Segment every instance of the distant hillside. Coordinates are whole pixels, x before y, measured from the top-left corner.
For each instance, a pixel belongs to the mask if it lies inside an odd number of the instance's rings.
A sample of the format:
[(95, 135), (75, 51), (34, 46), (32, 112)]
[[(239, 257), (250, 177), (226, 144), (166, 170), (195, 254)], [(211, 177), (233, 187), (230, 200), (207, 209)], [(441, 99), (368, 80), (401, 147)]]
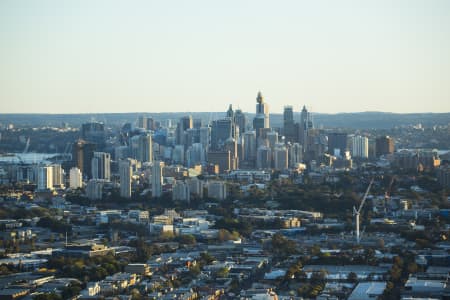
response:
[[(135, 123), (139, 115), (146, 115), (151, 116), (158, 121), (164, 121), (171, 118), (175, 122), (181, 117), (187, 115), (191, 115), (195, 118), (202, 119), (204, 123), (225, 116), (225, 112), (175, 112), (171, 113), (115, 113), (93, 114), (0, 114), (0, 124), (5, 125), (11, 123), (18, 127), (27, 126), (61, 126), (64, 122), (73, 127), (77, 127), (86, 122), (91, 121), (100, 121), (110, 126), (119, 126), (127, 122)], [(401, 114), (378, 112), (362, 112), (358, 113), (349, 113), (329, 114), (313, 113), (313, 119), (316, 126), (354, 128), (367, 129), (371, 128), (376, 129), (387, 129), (397, 126), (415, 124), (420, 123), (425, 126), (442, 125), (448, 125), (450, 122), (450, 113), (425, 113)], [(271, 114), (270, 121), (272, 127), (282, 127), (283, 122), (282, 118), (282, 114)], [(248, 112), (247, 116), (251, 123), (254, 114)], [(295, 120), (300, 120), (299, 113), (295, 113)]]

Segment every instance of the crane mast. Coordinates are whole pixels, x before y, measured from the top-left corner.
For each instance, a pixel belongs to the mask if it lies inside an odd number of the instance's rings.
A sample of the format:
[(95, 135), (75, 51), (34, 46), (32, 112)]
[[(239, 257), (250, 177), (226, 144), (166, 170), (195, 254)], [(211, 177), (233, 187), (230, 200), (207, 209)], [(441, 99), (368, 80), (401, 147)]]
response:
[(358, 209), (356, 209), (354, 205), (353, 210), (353, 212), (355, 216), (356, 234), (356, 241), (358, 245), (360, 242), (360, 214), (362, 209), (364, 205), (369, 192), (372, 185), (374, 181), (374, 178), (372, 178), (366, 191), (363, 197), (360, 205)]

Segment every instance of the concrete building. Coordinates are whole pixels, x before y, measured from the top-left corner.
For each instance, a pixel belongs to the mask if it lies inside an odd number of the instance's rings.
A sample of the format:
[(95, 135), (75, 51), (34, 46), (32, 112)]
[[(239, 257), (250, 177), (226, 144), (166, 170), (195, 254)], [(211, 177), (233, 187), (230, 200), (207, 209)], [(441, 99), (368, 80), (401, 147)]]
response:
[(155, 161), (152, 168), (152, 197), (160, 197), (162, 194), (163, 178), (163, 174), (164, 162), (160, 161)]
[(256, 164), (257, 169), (269, 169), (271, 168), (272, 156), (271, 149), (267, 146), (260, 146), (257, 151)]
[(256, 133), (257, 139), (260, 135), (260, 129), (266, 128), (270, 128), (269, 115), (269, 108), (268, 104), (264, 102), (264, 99), (261, 93), (262, 92), (258, 92), (256, 100), (257, 100), (256, 109), (256, 115), (253, 121), (253, 127)]
[(381, 136), (383, 137), (378, 137), (376, 140), (376, 144), (375, 148), (376, 152), (376, 157), (381, 157), (379, 156), (384, 155), (393, 154), (395, 149), (394, 140), (394, 139), (388, 136)]
[(288, 161), (289, 163), (288, 154), (288, 150), (284, 144), (279, 143), (275, 145), (273, 153), (274, 161), (273, 168), (280, 171), (288, 169)]
[(73, 144), (73, 153), (72, 157), (74, 166), (76, 166), (81, 172), (83, 177), (90, 178), (92, 174), (91, 166), (92, 167), (91, 163), (93, 156), (94, 152), (97, 148), (97, 144), (82, 140), (79, 140)]
[(343, 156), (344, 152), (348, 150), (347, 141), (347, 133), (337, 132), (333, 132), (328, 134), (328, 153), (335, 156)]
[(111, 176), (111, 157), (109, 153), (101, 152), (94, 152), (93, 157), (91, 162), (92, 166), (91, 165), (92, 171), (92, 179), (103, 179), (109, 181)]
[(222, 200), (226, 199), (227, 195), (227, 190), (225, 182), (221, 181), (211, 181), (207, 183), (208, 197), (213, 198), (218, 200)]
[(70, 169), (69, 176), (69, 184), (71, 189), (75, 189), (83, 187), (82, 186), (82, 175), (80, 169), (74, 167)]
[(53, 164), (49, 166), (52, 168), (52, 174), (53, 178), (52, 179), (53, 183), (53, 187), (58, 188), (64, 187), (64, 170), (63, 170), (61, 165), (59, 164)]
[(293, 168), (294, 167), (303, 162), (303, 151), (302, 147), (300, 143), (294, 143), (289, 147), (288, 152), (289, 150), (289, 167)]
[(103, 187), (107, 181), (108, 180), (102, 179), (93, 179), (89, 180), (86, 186), (86, 191), (87, 197), (91, 200), (98, 200), (102, 199)]
[(369, 156), (369, 141), (367, 137), (361, 136), (357, 135), (359, 136), (356, 136), (352, 137), (352, 156), (355, 157), (364, 158), (368, 158)]
[(219, 166), (219, 173), (224, 173), (230, 170), (231, 170), (232, 165), (232, 161), (231, 152), (229, 151), (209, 151), (208, 154), (207, 160), (208, 164), (217, 165)]
[(286, 106), (284, 107), (283, 118), (283, 133), (287, 142), (293, 142), (298, 140), (298, 139), (296, 135), (296, 129), (294, 119), (293, 107), (291, 106)]
[(172, 198), (175, 202), (175, 200), (185, 201), (189, 203), (190, 201), (190, 186), (188, 183), (181, 181), (176, 181), (174, 185), (173, 186), (172, 194)]
[(40, 166), (38, 169), (38, 180), (37, 189), (42, 191), (47, 190), (52, 190), (53, 188), (53, 168), (50, 166)]
[(119, 163), (120, 188), (120, 196), (126, 198), (131, 198), (131, 191), (132, 173), (133, 175), (132, 168), (132, 162), (129, 158), (125, 160), (120, 160)]

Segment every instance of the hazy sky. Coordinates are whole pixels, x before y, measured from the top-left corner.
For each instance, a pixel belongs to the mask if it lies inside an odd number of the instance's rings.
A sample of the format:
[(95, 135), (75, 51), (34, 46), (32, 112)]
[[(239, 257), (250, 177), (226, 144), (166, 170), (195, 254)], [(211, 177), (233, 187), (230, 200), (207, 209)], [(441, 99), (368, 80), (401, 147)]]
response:
[(45, 1), (0, 0), (0, 113), (40, 112), (50, 113), (210, 111), (225, 111), (230, 103), (246, 112), (255, 112), (256, 93), (261, 90), (272, 112), (282, 112), (284, 105), (293, 105), (296, 112), (305, 104), (311, 111), (327, 113), (362, 111), (417, 112), (450, 112), (450, 0), (422, 0), (327, 1), (319, 0), (266, 1), (260, 0), (188, 0), (132, 1), (63, 0)]

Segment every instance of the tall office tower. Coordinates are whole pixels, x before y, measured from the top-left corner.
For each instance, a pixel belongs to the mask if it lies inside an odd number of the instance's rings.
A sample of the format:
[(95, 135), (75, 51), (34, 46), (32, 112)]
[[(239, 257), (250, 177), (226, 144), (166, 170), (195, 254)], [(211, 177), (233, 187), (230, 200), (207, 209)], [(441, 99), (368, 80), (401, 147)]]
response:
[(278, 142), (278, 133), (274, 131), (273, 131), (266, 133), (266, 138), (268, 142), (269, 147), (273, 150), (275, 146)]
[(127, 146), (119, 146), (114, 148), (114, 160), (119, 161), (120, 159), (124, 159), (128, 157), (130, 157), (130, 148)]
[(207, 126), (208, 127), (201, 127), (200, 130), (200, 139), (199, 141), (207, 152), (210, 147), (211, 139), (211, 127)]
[(219, 173), (223, 174), (224, 173), (230, 170), (231, 170), (232, 164), (231, 152), (229, 151), (209, 151), (207, 154), (207, 160), (208, 164), (217, 165), (219, 166)]
[(185, 145), (187, 148), (193, 144), (195, 143), (199, 143), (200, 141), (200, 129), (198, 128), (190, 128), (185, 131), (185, 136), (186, 140)]
[(172, 156), (172, 160), (174, 164), (184, 164), (185, 160), (185, 155), (184, 146), (182, 145), (176, 145), (173, 150)]
[(224, 119), (215, 120), (212, 122), (211, 133), (211, 149), (215, 151), (222, 150), (223, 150), (226, 140), (232, 137), (232, 130), (233, 124), (231, 119), (229, 118), (222, 118)]
[(226, 117), (229, 118), (234, 121), (234, 112), (232, 106), (232, 104), (230, 104), (228, 109), (226, 113)]
[(301, 112), (301, 116), (299, 128), (299, 140), (302, 145), (304, 153), (305, 152), (309, 149), (307, 149), (308, 135), (308, 131), (313, 128), (313, 123), (311, 115), (307, 110), (305, 105), (303, 108)]
[(192, 167), (199, 164), (203, 164), (202, 165), (206, 163), (206, 155), (205, 150), (202, 144), (198, 143), (195, 143), (190, 146), (186, 152), (187, 161), (187, 165), (188, 167)]
[(79, 140), (74, 143), (73, 148), (73, 153), (72, 157), (73, 161), (73, 165), (80, 169), (82, 175), (89, 179), (92, 173), (91, 167), (91, 163), (93, 156), (94, 152), (97, 148), (96, 144), (92, 143), (83, 140)]
[(153, 148), (152, 135), (150, 134), (144, 134), (139, 136), (138, 149), (138, 154), (137, 159), (141, 161), (142, 162), (152, 162), (153, 160)]
[(347, 140), (347, 133), (346, 133), (333, 132), (328, 134), (328, 153), (335, 156), (343, 157), (346, 150), (347, 151), (348, 151)]
[(185, 131), (188, 129), (193, 128), (193, 121), (192, 116), (186, 116), (182, 118), (181, 118), (177, 126), (176, 135), (176, 144), (181, 145), (185, 145), (186, 141), (185, 140)]
[(224, 150), (230, 152), (230, 160), (231, 158), (230, 165), (230, 170), (234, 170), (238, 168), (238, 153), (237, 142), (234, 138), (230, 137), (225, 141)]
[(139, 116), (138, 118), (137, 127), (139, 128), (146, 129), (149, 127), (147, 127), (148, 125), (147, 120), (148, 120), (146, 116)]
[(158, 125), (157, 123), (159, 122), (155, 122), (155, 120), (153, 118), (149, 117), (147, 119), (147, 130), (155, 130), (160, 126), (156, 126)]
[(395, 146), (394, 145), (394, 139), (388, 136), (381, 136), (383, 137), (378, 137), (376, 140), (376, 144), (375, 148), (376, 152), (376, 157), (378, 157), (382, 155), (393, 154)]
[(245, 133), (247, 128), (247, 121), (246, 116), (242, 111), (241, 109), (237, 109), (234, 113), (234, 117), (235, 125), (239, 127), (240, 133), (241, 134)]
[(255, 131), (248, 131), (244, 133), (244, 144), (243, 159), (249, 167), (253, 167), (255, 166), (256, 158), (257, 146), (256, 139), (256, 135)]
[(323, 156), (327, 147), (328, 143), (327, 137), (323, 130), (315, 129), (309, 129), (308, 132), (306, 144), (306, 150), (304, 150), (304, 159), (309, 162), (313, 160), (319, 161)]
[(275, 170), (284, 170), (288, 168), (288, 150), (284, 144), (280, 143), (279, 143), (277, 144), (276, 144), (273, 151), (274, 163), (273, 165)]
[(256, 163), (256, 167), (259, 169), (270, 169), (271, 167), (272, 156), (270, 147), (264, 146), (259, 146), (257, 152)]
[(294, 120), (293, 106), (286, 106), (284, 107), (283, 120), (283, 133), (287, 142), (293, 142), (297, 140), (296, 134), (296, 130)]
[(303, 151), (302, 147), (300, 143), (294, 143), (290, 146), (289, 151), (289, 166), (293, 168), (297, 166), (296, 165), (302, 162), (303, 160)]
[(104, 179), (109, 181), (110, 180), (111, 166), (111, 157), (109, 153), (101, 152), (94, 152), (94, 154), (92, 160), (92, 178), (95, 179)]
[(200, 129), (202, 127), (202, 123), (203, 123), (201, 118), (197, 118), (193, 120), (193, 128), (198, 129)]
[(47, 190), (52, 190), (53, 188), (53, 172), (52, 174), (53, 168), (50, 166), (40, 166), (38, 169), (38, 183), (37, 188), (42, 191)]
[(134, 158), (142, 162), (149, 162), (153, 161), (153, 145), (152, 138), (151, 134), (147, 133), (146, 134), (142, 134), (140, 135), (134, 136), (130, 139), (131, 155)]
[(367, 137), (359, 136), (354, 136), (352, 139), (352, 156), (355, 157), (368, 158), (369, 148), (369, 142)]
[(53, 187), (55, 187), (60, 188), (64, 186), (64, 172), (61, 165), (59, 164), (53, 164), (49, 166), (52, 168), (52, 179)]
[(226, 113), (226, 118), (230, 119), (231, 121), (231, 137), (236, 138), (239, 134), (239, 132), (236, 133), (236, 125), (237, 127), (235, 120), (235, 112), (233, 111), (232, 104), (231, 105), (230, 103), (229, 108)]
[(270, 127), (269, 122), (269, 108), (267, 103), (265, 103), (261, 93), (259, 91), (256, 100), (257, 100), (256, 109), (256, 115), (253, 121), (253, 127), (256, 132), (257, 138), (259, 138), (260, 134), (260, 129), (264, 128), (268, 128)]
[(120, 188), (120, 196), (124, 198), (131, 198), (131, 192), (132, 172), (133, 174), (132, 167), (132, 162), (129, 158), (124, 160), (120, 160), (119, 163)]
[(104, 124), (100, 122), (88, 122), (90, 123), (86, 123), (82, 124), (81, 131), (81, 139), (91, 143), (95, 143), (97, 145), (97, 149), (103, 149), (105, 146), (106, 139), (106, 135), (105, 131)]
[(70, 169), (69, 176), (69, 185), (71, 189), (75, 189), (83, 187), (82, 186), (82, 174), (79, 168), (74, 167)]
[(156, 161), (153, 163), (152, 172), (152, 197), (160, 197), (162, 194), (163, 178), (163, 174), (164, 162), (160, 161)]

